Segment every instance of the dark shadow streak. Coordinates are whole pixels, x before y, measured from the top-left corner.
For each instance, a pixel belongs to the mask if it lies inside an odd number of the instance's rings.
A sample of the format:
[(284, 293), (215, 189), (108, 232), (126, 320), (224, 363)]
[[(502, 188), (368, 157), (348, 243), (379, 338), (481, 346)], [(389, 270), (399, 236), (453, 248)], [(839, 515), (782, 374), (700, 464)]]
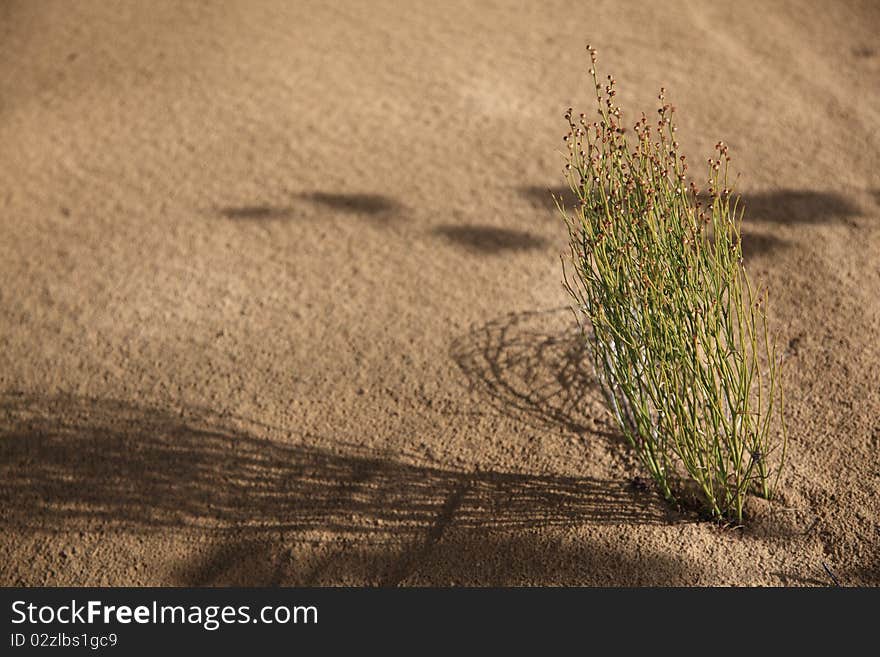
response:
[(747, 261), (757, 256), (762, 256), (790, 246), (788, 241), (769, 234), (758, 234), (744, 231), (741, 237), (742, 243), (742, 252), (744, 257)]
[[(783, 224), (806, 223), (815, 223), (845, 219), (860, 215), (860, 209), (845, 196), (836, 193), (789, 189), (771, 192), (747, 194), (743, 195), (739, 206), (744, 208), (744, 218), (746, 222), (756, 220)], [(578, 205), (577, 196), (566, 186), (558, 186), (550, 188), (527, 186), (519, 189), (522, 196), (536, 206), (545, 208), (552, 211), (558, 211), (552, 197), (561, 197), (565, 208), (571, 209)]]
[[(740, 207), (744, 209), (744, 224), (748, 226), (756, 221), (761, 221), (782, 224), (813, 223), (848, 219), (860, 214), (859, 208), (847, 198), (839, 194), (799, 190), (783, 190), (775, 192), (746, 195), (741, 200)], [(567, 187), (556, 187), (549, 189), (537, 187), (525, 187), (520, 190), (524, 197), (537, 206), (556, 212), (553, 196), (561, 197), (565, 208), (574, 208), (577, 203), (577, 196)], [(746, 258), (768, 254), (790, 245), (789, 241), (770, 234), (756, 234), (744, 229), (743, 240), (743, 251)], [(874, 196), (880, 198), (877, 191)]]
[(391, 214), (400, 210), (400, 204), (386, 196), (376, 194), (311, 192), (299, 195), (301, 198), (338, 211), (375, 216)]
[(506, 251), (520, 251), (537, 249), (547, 247), (547, 241), (541, 237), (525, 231), (487, 226), (462, 225), (443, 225), (434, 229), (434, 233), (470, 251), (485, 254), (494, 254)]
[(559, 198), (562, 204), (565, 209), (571, 209), (577, 207), (579, 200), (576, 194), (567, 186), (539, 187), (541, 186), (526, 186), (519, 189), (522, 196), (534, 206), (544, 208), (554, 212), (558, 212), (554, 198)]
[(773, 192), (742, 195), (742, 202), (744, 209), (744, 222), (756, 221), (754, 220), (784, 224), (809, 223), (820, 223), (851, 218), (860, 214), (859, 208), (851, 201), (841, 194), (803, 190), (782, 190)]
[[(375, 194), (334, 194), (319, 192), (312, 192), (296, 195), (301, 199), (310, 203), (344, 213), (365, 216), (371, 219), (386, 221), (401, 210), (401, 206), (394, 200), (384, 196)], [(255, 205), (230, 206), (219, 208), (216, 213), (225, 218), (236, 220), (279, 220), (309, 217), (308, 213), (291, 205), (253, 204)]]
[(290, 207), (261, 205), (254, 206), (232, 206), (219, 209), (219, 214), (228, 219), (245, 220), (258, 220), (287, 219), (292, 217), (294, 213), (294, 209)]

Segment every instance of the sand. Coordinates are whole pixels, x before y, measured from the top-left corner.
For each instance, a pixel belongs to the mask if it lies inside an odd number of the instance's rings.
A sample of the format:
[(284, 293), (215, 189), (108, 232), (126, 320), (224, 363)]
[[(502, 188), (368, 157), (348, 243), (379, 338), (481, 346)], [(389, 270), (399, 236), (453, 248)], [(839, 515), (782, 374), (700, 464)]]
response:
[[(403, 3), (375, 1), (358, 3), (270, 2), (212, 3), (4, 2), (0, 18), (0, 584), (14, 585), (829, 585), (826, 566), (843, 585), (880, 585), (880, 295), (880, 47), (877, 3)], [(752, 277), (771, 291), (770, 321), (785, 355), (790, 458), (778, 503), (754, 506), (746, 528), (724, 528), (669, 509), (653, 494), (604, 408), (585, 362), (561, 280), (559, 257), (567, 238), (545, 192), (562, 184), (564, 108), (591, 109), (584, 44), (599, 48), (601, 70), (614, 73), (628, 115), (652, 109), (661, 84), (677, 107), (682, 148), (699, 162), (720, 138), (729, 143), (747, 207), (744, 244)]]

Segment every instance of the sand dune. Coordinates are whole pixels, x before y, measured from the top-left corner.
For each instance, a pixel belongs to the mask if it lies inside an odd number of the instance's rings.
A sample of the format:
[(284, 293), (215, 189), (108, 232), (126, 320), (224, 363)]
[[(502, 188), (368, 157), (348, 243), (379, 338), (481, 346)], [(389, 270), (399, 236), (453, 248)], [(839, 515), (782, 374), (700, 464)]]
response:
[[(0, 7), (0, 519), (0, 583), (33, 585), (338, 584), (643, 584), (826, 585), (825, 565), (846, 585), (880, 585), (880, 340), (880, 47), (877, 3), (569, 3), (457, 2), (402, 4), (375, 2), (112, 3), (6, 2)], [(791, 456), (781, 503), (756, 509), (746, 529), (724, 529), (669, 510), (644, 487), (633, 457), (617, 434), (582, 359), (558, 264), (567, 237), (546, 192), (560, 188), (565, 107), (591, 108), (583, 46), (599, 47), (602, 70), (615, 73), (624, 110), (650, 110), (661, 84), (678, 108), (682, 147), (698, 162), (720, 138), (729, 143), (747, 207), (743, 239), (752, 275), (771, 293), (770, 320), (784, 349)]]

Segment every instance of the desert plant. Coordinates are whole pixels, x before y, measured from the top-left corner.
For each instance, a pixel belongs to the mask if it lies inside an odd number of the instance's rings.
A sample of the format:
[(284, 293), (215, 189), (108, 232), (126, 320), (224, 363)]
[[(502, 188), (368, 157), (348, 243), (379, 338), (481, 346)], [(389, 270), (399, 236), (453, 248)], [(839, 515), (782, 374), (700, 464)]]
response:
[(729, 148), (720, 141), (708, 163), (707, 189), (703, 193), (689, 177), (686, 156), (679, 154), (673, 108), (660, 90), (658, 120), (653, 126), (644, 114), (631, 127), (635, 138), (627, 138), (612, 76), (600, 83), (596, 69), (596, 51), (588, 46), (598, 108), (596, 121), (568, 110), (566, 177), (577, 201), (571, 209), (556, 198), (569, 230), (570, 254), (564, 259), (565, 285), (573, 298), (597, 376), (615, 419), (666, 499), (673, 502), (694, 493), (712, 517), (742, 521), (745, 497), (750, 491), (768, 498), (773, 495), (785, 457), (786, 438), (776, 345), (769, 335), (765, 312), (766, 296), (754, 290), (744, 268), (740, 230), (742, 211), (728, 179)]

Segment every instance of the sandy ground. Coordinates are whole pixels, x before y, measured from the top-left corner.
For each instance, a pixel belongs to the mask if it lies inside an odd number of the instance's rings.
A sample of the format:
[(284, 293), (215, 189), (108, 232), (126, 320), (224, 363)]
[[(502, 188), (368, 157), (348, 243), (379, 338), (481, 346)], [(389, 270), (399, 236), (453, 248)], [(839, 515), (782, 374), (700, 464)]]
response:
[[(844, 585), (880, 585), (880, 166), (880, 9), (876, 3), (761, 3), (371, 2), (347, 3), (3, 2), (0, 8), (0, 583), (34, 585), (350, 584), (415, 585), (827, 585), (823, 562)], [(601, 405), (566, 310), (559, 261), (566, 235), (545, 191), (560, 184), (564, 108), (590, 108), (583, 45), (599, 47), (602, 70), (616, 74), (625, 111), (651, 110), (661, 84), (678, 108), (682, 146), (695, 158), (708, 156), (718, 138), (730, 143), (747, 208), (745, 247), (752, 276), (771, 291), (771, 321), (786, 355), (791, 454), (781, 503), (756, 509), (746, 529), (724, 529), (669, 510), (634, 478), (640, 473)]]

